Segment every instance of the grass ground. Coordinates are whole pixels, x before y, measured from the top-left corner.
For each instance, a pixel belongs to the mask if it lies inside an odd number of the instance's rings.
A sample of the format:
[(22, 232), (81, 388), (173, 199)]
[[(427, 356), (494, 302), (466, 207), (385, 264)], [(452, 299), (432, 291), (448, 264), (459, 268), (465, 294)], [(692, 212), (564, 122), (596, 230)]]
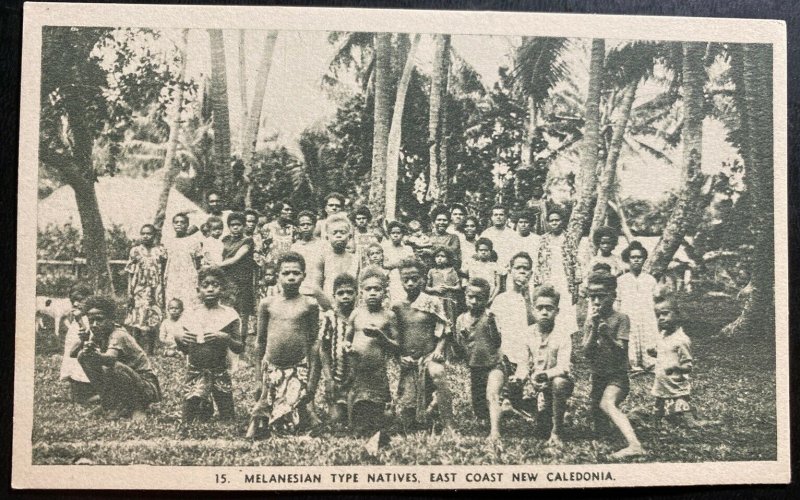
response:
[[(423, 432), (397, 436), (376, 456), (366, 455), (362, 447), (365, 441), (346, 435), (328, 433), (318, 437), (278, 437), (254, 444), (243, 439), (252, 402), (253, 372), (247, 367), (234, 374), (235, 394), (238, 415), (235, 423), (228, 425), (214, 421), (187, 429), (180, 426), (182, 360), (153, 356), (164, 395), (163, 401), (151, 407), (146, 421), (108, 420), (91, 415), (90, 409), (69, 402), (67, 385), (57, 380), (61, 356), (37, 355), (34, 399), (33, 464), (71, 464), (83, 458), (98, 464), (210, 465), (277, 465), (420, 464), (585, 464), (609, 462), (608, 454), (624, 446), (620, 435), (597, 441), (591, 435), (588, 409), (589, 373), (577, 354), (575, 367), (576, 391), (570, 403), (564, 447), (558, 451), (547, 448), (541, 440), (531, 437), (532, 425), (520, 420), (505, 420), (503, 452), (485, 443), (486, 429), (478, 426), (470, 410), (467, 368), (451, 364), (450, 376), (459, 435), (446, 439)], [(694, 341), (695, 368), (693, 401), (701, 417), (717, 423), (700, 430), (667, 427), (657, 430), (650, 419), (654, 400), (649, 394), (652, 375), (633, 377), (631, 394), (622, 406), (625, 411), (642, 417), (633, 421), (637, 434), (649, 452), (635, 462), (704, 462), (757, 460), (775, 460), (777, 448), (774, 341), (770, 338), (742, 341), (723, 340), (697, 336)]]

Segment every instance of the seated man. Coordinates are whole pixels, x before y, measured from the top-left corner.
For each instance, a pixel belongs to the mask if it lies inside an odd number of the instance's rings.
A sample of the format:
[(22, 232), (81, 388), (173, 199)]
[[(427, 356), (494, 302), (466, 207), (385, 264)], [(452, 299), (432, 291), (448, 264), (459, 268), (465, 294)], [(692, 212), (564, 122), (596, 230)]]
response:
[(92, 386), (100, 396), (102, 408), (110, 413), (111, 417), (131, 417), (136, 420), (144, 419), (144, 411), (149, 405), (161, 399), (160, 387), (149, 360), (145, 353), (123, 326), (114, 323), (116, 308), (113, 300), (107, 297), (94, 296), (87, 299), (85, 309), (90, 329), (80, 328), (79, 339), (70, 353), (70, 357), (76, 357)]

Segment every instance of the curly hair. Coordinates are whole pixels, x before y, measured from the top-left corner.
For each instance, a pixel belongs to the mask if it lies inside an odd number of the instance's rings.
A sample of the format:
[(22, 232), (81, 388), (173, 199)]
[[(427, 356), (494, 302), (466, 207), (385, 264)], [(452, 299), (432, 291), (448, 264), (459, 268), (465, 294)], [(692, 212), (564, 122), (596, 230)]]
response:
[(618, 243), (618, 234), (616, 230), (608, 226), (602, 226), (595, 231), (592, 241), (593, 241), (595, 247), (599, 247), (602, 238), (607, 237), (611, 239), (611, 243), (615, 248)]
[(642, 253), (644, 260), (647, 260), (649, 254), (646, 248), (637, 240), (633, 240), (622, 252), (621, 257), (624, 263), (629, 263), (630, 259), (630, 253), (634, 250), (638, 250)]

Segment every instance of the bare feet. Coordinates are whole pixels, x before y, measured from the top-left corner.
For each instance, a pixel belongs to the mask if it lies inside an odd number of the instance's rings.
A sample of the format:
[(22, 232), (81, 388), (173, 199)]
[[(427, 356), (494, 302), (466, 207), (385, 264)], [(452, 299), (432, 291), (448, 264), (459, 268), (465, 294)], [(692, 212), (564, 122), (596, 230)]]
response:
[(629, 446), (610, 455), (610, 458), (616, 460), (633, 457), (644, 455), (644, 451), (643, 446), (639, 445), (637, 446)]

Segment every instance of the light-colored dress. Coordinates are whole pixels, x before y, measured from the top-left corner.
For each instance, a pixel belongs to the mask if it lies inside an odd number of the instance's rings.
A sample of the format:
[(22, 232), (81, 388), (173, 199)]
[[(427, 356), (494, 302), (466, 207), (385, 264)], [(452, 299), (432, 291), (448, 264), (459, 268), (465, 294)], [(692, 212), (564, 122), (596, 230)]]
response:
[(396, 246), (387, 238), (381, 244), (384, 251), (384, 269), (388, 270), (389, 276), (389, 298), (392, 303), (402, 300), (406, 298), (406, 293), (402, 285), (398, 268), (397, 267), (402, 260), (414, 257), (414, 251), (410, 246), (403, 244)]
[(463, 270), (470, 280), (474, 278), (481, 278), (487, 281), (490, 286), (490, 297), (496, 292), (495, 288), (497, 276), (501, 274), (500, 269), (496, 262), (486, 261), (481, 261), (474, 258), (471, 258), (465, 261)]
[(498, 329), (501, 336), (501, 352), (513, 363), (519, 367), (526, 366), (528, 361), (527, 339), (531, 328), (528, 323), (528, 299), (521, 294), (514, 291), (506, 291), (498, 295), (492, 303), (491, 310), (495, 317)]
[(178, 298), (183, 302), (185, 311), (197, 302), (197, 271), (195, 263), (198, 258), (202, 256), (202, 234), (199, 232), (179, 238), (174, 237), (165, 242), (167, 253), (167, 262), (165, 274), (165, 302), (167, 303), (174, 298)]
[(656, 361), (647, 354), (647, 350), (654, 347), (659, 336), (657, 322), (654, 311), (654, 295), (657, 285), (657, 281), (652, 275), (642, 272), (638, 277), (631, 273), (626, 273), (618, 278), (617, 295), (618, 310), (628, 316), (630, 320), (630, 334), (628, 350), (628, 358), (632, 368), (650, 369)]
[(164, 269), (167, 258), (166, 249), (159, 244), (147, 249), (144, 245), (137, 245), (130, 250), (129, 259), (125, 269), (129, 276), (128, 281), (128, 293), (133, 305), (128, 309), (124, 324), (142, 330), (156, 330), (163, 319), (165, 310), (164, 291)]
[(693, 363), (691, 352), (691, 342), (682, 329), (678, 329), (669, 335), (661, 335), (657, 343), (657, 355), (654, 384), (652, 390), (652, 395), (658, 398), (670, 399), (689, 396), (691, 392), (691, 380), (689, 374), (684, 372), (691, 371)]

